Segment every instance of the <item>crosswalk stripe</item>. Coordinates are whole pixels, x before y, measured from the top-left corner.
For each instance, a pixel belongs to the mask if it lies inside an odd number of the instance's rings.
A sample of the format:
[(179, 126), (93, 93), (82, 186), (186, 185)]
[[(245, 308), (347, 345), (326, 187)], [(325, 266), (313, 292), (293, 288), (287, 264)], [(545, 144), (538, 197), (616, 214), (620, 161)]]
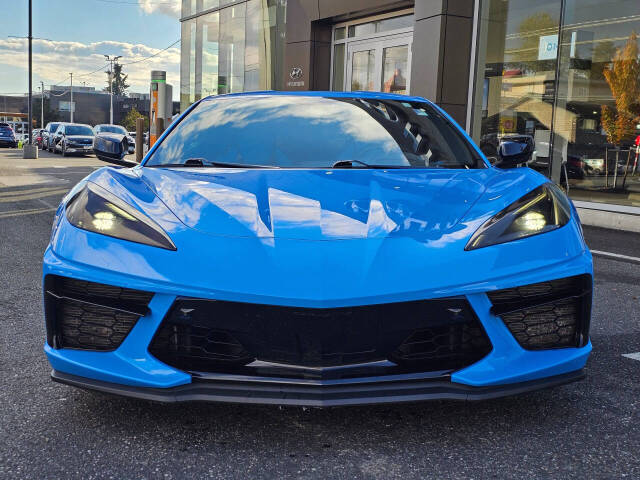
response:
[(61, 188), (63, 189), (49, 190), (51, 191), (31, 193), (20, 195), (16, 195), (9, 197), (4, 197), (0, 198), (0, 203), (18, 202), (27, 200), (31, 200), (54, 195), (63, 194), (68, 192), (69, 188)]
[(4, 212), (0, 212), (0, 219), (21, 216), (39, 214), (49, 212), (55, 212), (57, 208), (39, 208), (41, 209), (36, 209), (16, 210)]
[(58, 190), (60, 187), (44, 187), (38, 188), (19, 190), (5, 191), (0, 191), (0, 197), (6, 197), (14, 195), (19, 195), (33, 193), (45, 192), (49, 191)]

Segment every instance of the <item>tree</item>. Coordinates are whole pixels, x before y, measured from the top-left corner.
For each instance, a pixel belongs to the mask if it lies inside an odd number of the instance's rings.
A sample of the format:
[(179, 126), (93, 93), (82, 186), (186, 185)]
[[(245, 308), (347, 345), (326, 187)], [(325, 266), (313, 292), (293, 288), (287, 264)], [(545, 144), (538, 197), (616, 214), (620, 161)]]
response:
[(606, 67), (603, 72), (605, 78), (611, 90), (612, 96), (615, 102), (615, 109), (606, 105), (602, 105), (602, 121), (603, 127), (607, 134), (607, 138), (610, 143), (617, 145), (624, 141), (633, 139), (635, 131), (636, 119), (638, 113), (638, 102), (640, 98), (640, 63), (638, 41), (638, 35), (633, 31), (624, 47), (617, 50), (610, 66)]
[[(618, 146), (623, 142), (632, 140), (636, 133), (636, 126), (638, 122), (640, 91), (640, 63), (638, 41), (638, 34), (632, 32), (624, 47), (616, 51), (612, 64), (603, 70), (603, 74), (611, 90), (615, 105), (615, 109), (606, 105), (602, 105), (602, 121), (603, 127), (607, 134), (607, 140), (611, 143)], [(631, 156), (631, 151), (629, 153), (624, 172), (622, 186), (624, 190)], [(614, 190), (616, 187), (619, 149), (617, 149), (614, 170)]]
[[(139, 113), (135, 107), (131, 107), (133, 108), (127, 113), (122, 122), (123, 126), (129, 131), (134, 131), (136, 128), (136, 119), (143, 116)], [(145, 121), (145, 132), (148, 128), (148, 118), (144, 117)]]
[[(50, 101), (49, 97), (45, 97), (44, 102), (44, 121), (42, 124), (45, 125), (49, 122), (59, 121), (63, 120), (60, 112), (51, 110)], [(38, 127), (41, 125), (41, 118), (42, 106), (40, 98), (33, 98), (32, 108), (33, 118), (36, 126)]]
[(126, 96), (126, 91), (130, 85), (126, 83), (128, 76), (123, 74), (122, 69), (123, 66), (117, 63), (113, 63), (113, 76), (110, 75), (110, 71), (105, 71), (108, 75), (107, 85), (103, 91), (110, 92), (109, 78), (111, 78), (111, 82), (112, 92), (115, 95)]

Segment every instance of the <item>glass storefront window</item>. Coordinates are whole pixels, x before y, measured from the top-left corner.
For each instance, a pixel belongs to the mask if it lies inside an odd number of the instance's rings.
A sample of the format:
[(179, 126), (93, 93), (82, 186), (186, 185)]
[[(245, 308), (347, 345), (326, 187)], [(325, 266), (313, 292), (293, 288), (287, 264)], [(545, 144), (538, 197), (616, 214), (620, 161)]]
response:
[(478, 33), (478, 57), (472, 109), (472, 135), (488, 157), (494, 157), (501, 140), (534, 140), (535, 151), (529, 166), (543, 173), (567, 190), (573, 199), (640, 206), (640, 165), (636, 165), (633, 144), (640, 132), (640, 48), (637, 34), (640, 30), (640, 2), (633, 0), (546, 0), (535, 2), (524, 0), (481, 0)]
[(182, 0), (181, 13), (181, 17), (186, 17), (196, 13), (196, 0)]
[(219, 12), (216, 12), (197, 17), (197, 37), (198, 46), (197, 50), (202, 52), (198, 62), (199, 70), (197, 75), (196, 88), (198, 98), (214, 95), (218, 93), (218, 73), (219, 51)]
[[(249, 0), (244, 2), (197, 16), (182, 23), (181, 68), (181, 110), (185, 109), (192, 103), (205, 96), (251, 90), (261, 90), (277, 88), (280, 81), (279, 75), (284, 55), (286, 0)], [(227, 0), (198, 0), (192, 4), (199, 11), (220, 7), (228, 3), (237, 3)], [(192, 5), (188, 0), (183, 0), (183, 17)]]
[(636, 0), (566, 0), (559, 52), (559, 77), (553, 136), (553, 156), (551, 177), (562, 185), (568, 184), (570, 194), (573, 199), (640, 206), (640, 173), (635, 162), (634, 140), (640, 133), (640, 49), (637, 35), (640, 31), (640, 2)]
[[(348, 33), (348, 37), (357, 37), (405, 28), (409, 28), (413, 26), (414, 19), (414, 15), (404, 15), (402, 16), (392, 17), (370, 22), (363, 23), (349, 26)], [(339, 38), (335, 38), (335, 40), (339, 40)]]
[(560, 13), (560, 0), (543, 0), (535, 2), (528, 0), (483, 0), (481, 6), (476, 89), (473, 116), (473, 137), (487, 157), (496, 157), (499, 143), (508, 137), (517, 140), (524, 137), (534, 139), (538, 148), (536, 169), (546, 170), (549, 163), (549, 143), (553, 117), (552, 92), (555, 81), (556, 60), (553, 52), (556, 47)]
[(387, 13), (387, 17), (379, 16), (349, 21), (333, 26), (331, 85), (332, 91), (351, 91), (355, 90), (380, 91), (399, 93), (408, 93), (410, 89), (411, 52), (412, 48), (414, 15), (411, 9)]
[(333, 61), (333, 65), (332, 90), (337, 91), (344, 91), (344, 77), (345, 55), (345, 50), (346, 44), (342, 43), (334, 45)]
[[(244, 90), (263, 90), (268, 89), (277, 82), (280, 62), (274, 61), (282, 57), (284, 44), (278, 41), (281, 27), (278, 23), (278, 0), (249, 0), (247, 4), (245, 46), (245, 69)], [(280, 54), (272, 58), (270, 52), (276, 52)]]
[(352, 59), (351, 90), (354, 91), (374, 91), (375, 59), (375, 50), (364, 50), (353, 53)]
[(196, 23), (194, 19), (183, 22), (181, 26), (181, 73), (180, 96), (181, 111), (184, 111), (189, 105), (195, 101), (195, 56)]
[(382, 91), (398, 94), (407, 94), (407, 80), (403, 73), (408, 71), (408, 45), (389, 47), (383, 49), (382, 82)]
[(245, 22), (246, 4), (232, 7), (226, 9), (220, 10), (220, 31), (218, 67), (218, 94), (230, 93), (242, 92), (244, 84), (244, 60)]

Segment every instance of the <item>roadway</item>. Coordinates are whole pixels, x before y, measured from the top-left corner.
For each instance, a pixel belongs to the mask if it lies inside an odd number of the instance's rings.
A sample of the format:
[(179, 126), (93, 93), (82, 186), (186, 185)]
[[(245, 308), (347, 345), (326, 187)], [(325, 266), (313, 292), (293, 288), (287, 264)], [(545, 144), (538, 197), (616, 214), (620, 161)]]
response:
[[(626, 478), (640, 478), (640, 358), (623, 356), (640, 352), (640, 264), (595, 257), (595, 295), (591, 334), (594, 347), (585, 381), (511, 398), (477, 403), (436, 402), (415, 404), (318, 410), (312, 409), (206, 404), (166, 405), (99, 395), (50, 382), (50, 368), (43, 354), (44, 332), (41, 302), (41, 258), (48, 241), (54, 209), (62, 197), (77, 181), (103, 164), (94, 158), (63, 158), (42, 152), (39, 160), (22, 160), (20, 152), (0, 149), (0, 406), (0, 478), (296, 478)], [(585, 227), (586, 240), (593, 249), (640, 258), (640, 235)]]

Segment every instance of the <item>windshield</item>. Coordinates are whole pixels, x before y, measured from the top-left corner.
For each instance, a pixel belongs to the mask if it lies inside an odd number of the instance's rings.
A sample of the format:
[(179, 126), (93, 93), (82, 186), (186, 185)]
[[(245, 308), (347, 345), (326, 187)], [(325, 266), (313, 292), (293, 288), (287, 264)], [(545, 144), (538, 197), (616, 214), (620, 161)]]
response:
[(51, 125), (50, 123), (49, 130), (51, 132), (55, 132), (57, 129), (59, 125), (59, 123), (52, 123)]
[(90, 127), (86, 126), (78, 125), (68, 125), (65, 130), (66, 135), (84, 135), (91, 136), (93, 135), (93, 131)]
[(484, 162), (458, 129), (428, 103), (383, 99), (335, 98), (275, 95), (230, 97), (204, 100), (169, 133), (147, 162), (146, 166), (179, 166), (196, 159), (206, 166), (213, 163), (288, 168), (327, 168), (346, 163), (358, 168), (381, 166), (392, 168), (485, 168)]
[(115, 133), (126, 135), (128, 133), (127, 132), (123, 127), (115, 125), (102, 125), (104, 126), (100, 126), (100, 132), (104, 132)]

